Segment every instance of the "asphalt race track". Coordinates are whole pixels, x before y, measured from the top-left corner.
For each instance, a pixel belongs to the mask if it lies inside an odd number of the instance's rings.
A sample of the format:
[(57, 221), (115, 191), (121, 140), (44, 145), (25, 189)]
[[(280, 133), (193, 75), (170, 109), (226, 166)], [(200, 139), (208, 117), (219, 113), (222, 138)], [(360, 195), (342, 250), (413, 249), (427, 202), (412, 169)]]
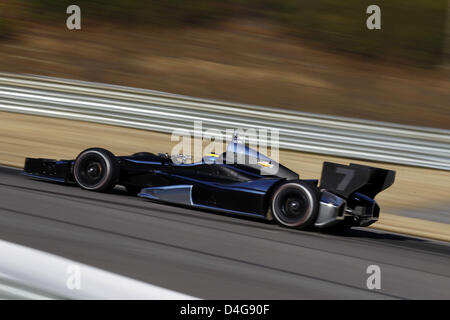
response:
[[(85, 191), (77, 187), (37, 181), (19, 175), (19, 170), (0, 168), (0, 239), (28, 246), (201, 298), (218, 299), (342, 299), (349, 298), (390, 299), (394, 298), (421, 299), (450, 299), (450, 244), (367, 229), (357, 229), (340, 236), (315, 232), (304, 232), (283, 228), (274, 224), (230, 216), (153, 203), (126, 195), (121, 189), (107, 195)], [(369, 290), (366, 286), (368, 265), (378, 265), (381, 269), (381, 290)]]

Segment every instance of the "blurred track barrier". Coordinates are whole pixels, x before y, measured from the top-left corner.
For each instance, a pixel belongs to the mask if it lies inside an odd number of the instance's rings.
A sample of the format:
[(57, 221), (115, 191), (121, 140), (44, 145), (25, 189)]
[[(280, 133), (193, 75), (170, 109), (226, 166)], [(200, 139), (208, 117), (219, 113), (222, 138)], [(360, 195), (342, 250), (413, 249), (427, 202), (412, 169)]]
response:
[(211, 128), (222, 130), (237, 128), (247, 129), (252, 128), (278, 129), (280, 136), (280, 149), (299, 151), (373, 161), (377, 161), (437, 169), (450, 170), (450, 130), (411, 126), (389, 123), (300, 112), (296, 111), (230, 103), (201, 99), (155, 91), (103, 84), (38, 76), (0, 73), (0, 111), (5, 111), (108, 124), (168, 133), (181, 128), (192, 130), (194, 121), (201, 120), (204, 130)]
[(189, 300), (197, 298), (129, 278), (67, 259), (44, 252), (0, 240), (0, 257), (7, 257), (0, 264), (0, 296), (9, 299), (59, 299), (63, 298), (74, 299), (122, 299)]

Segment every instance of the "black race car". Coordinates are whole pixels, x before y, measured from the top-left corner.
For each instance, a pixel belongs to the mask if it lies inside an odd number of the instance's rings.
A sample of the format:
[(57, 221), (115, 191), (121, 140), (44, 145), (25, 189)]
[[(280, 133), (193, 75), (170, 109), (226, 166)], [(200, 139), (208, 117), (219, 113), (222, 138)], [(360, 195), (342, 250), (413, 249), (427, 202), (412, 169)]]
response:
[(314, 226), (321, 228), (348, 228), (354, 226), (367, 226), (378, 220), (380, 208), (374, 200), (377, 194), (393, 184), (395, 177), (395, 171), (355, 164), (346, 165), (324, 162), (321, 181), (300, 179), (299, 175), (273, 160), (241, 143), (232, 140), (223, 155), (210, 154), (203, 157), (202, 161), (187, 164), (187, 157), (183, 155), (173, 156), (143, 152), (127, 156), (116, 156), (103, 148), (91, 148), (81, 152), (75, 160), (62, 160), (26, 158), (23, 174), (38, 179), (78, 185), (82, 188), (91, 191), (104, 192), (118, 185), (124, 186), (129, 193), (154, 201), (187, 206), (195, 208), (249, 216), (271, 220), (275, 219), (280, 225), (301, 229), (306, 229)]

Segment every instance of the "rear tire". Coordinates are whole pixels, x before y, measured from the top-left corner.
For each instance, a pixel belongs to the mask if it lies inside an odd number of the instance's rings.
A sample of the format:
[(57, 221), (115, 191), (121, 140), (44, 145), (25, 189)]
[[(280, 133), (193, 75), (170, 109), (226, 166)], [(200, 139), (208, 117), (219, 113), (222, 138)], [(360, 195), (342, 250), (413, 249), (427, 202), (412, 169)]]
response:
[(274, 191), (271, 204), (272, 213), (276, 221), (281, 225), (288, 227), (304, 230), (312, 226), (316, 220), (318, 215), (319, 203), (318, 188), (309, 183), (299, 180), (291, 180), (283, 183)]
[(79, 154), (75, 161), (74, 168), (74, 179), (81, 188), (92, 191), (102, 192), (114, 188), (119, 179), (120, 171), (120, 166), (115, 156), (107, 150), (100, 148), (92, 148), (85, 150)]

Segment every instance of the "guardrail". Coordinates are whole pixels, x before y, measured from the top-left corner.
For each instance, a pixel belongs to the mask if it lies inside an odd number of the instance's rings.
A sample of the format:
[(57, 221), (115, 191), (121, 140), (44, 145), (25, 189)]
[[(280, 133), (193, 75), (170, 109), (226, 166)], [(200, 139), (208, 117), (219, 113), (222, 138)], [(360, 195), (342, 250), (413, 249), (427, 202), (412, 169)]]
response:
[(281, 149), (300, 151), (367, 160), (401, 164), (439, 169), (450, 170), (450, 130), (403, 125), (391, 123), (308, 113), (282, 109), (230, 103), (190, 97), (162, 92), (96, 83), (39, 76), (0, 73), (0, 110), (6, 111), (103, 123), (169, 133), (178, 128), (192, 129), (195, 120), (202, 120), (203, 129), (213, 128), (223, 130), (234, 128), (262, 128), (279, 130), (279, 145)]
[(0, 264), (0, 298), (15, 299), (122, 299), (190, 300), (198, 298), (113, 273), (58, 256), (30, 248), (0, 240), (0, 256), (5, 257)]

